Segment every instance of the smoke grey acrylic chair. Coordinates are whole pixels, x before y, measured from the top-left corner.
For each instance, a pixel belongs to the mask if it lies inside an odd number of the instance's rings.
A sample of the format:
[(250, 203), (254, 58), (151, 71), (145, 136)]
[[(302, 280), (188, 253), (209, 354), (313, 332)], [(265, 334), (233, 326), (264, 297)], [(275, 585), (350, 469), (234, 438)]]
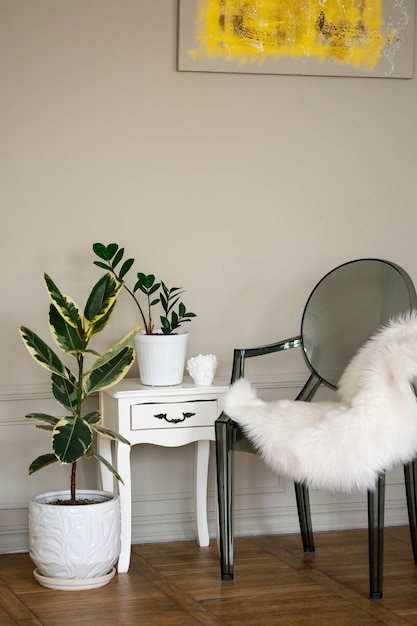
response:
[[(305, 402), (311, 401), (321, 384), (333, 389), (337, 389), (338, 381), (349, 361), (370, 336), (393, 317), (417, 308), (417, 295), (411, 278), (401, 267), (389, 261), (365, 258), (348, 262), (332, 270), (316, 285), (308, 299), (302, 317), (300, 335), (264, 346), (234, 350), (231, 383), (244, 375), (245, 359), (301, 347), (309, 372), (309, 377), (296, 399)], [(233, 581), (234, 551), (233, 493), (234, 485), (234, 451), (256, 452), (237, 424), (223, 412), (215, 423), (218, 495), (219, 541), (222, 581)], [(370, 595), (371, 599), (380, 599), (382, 594), (384, 509), (385, 489), (385, 475), (381, 474), (378, 480), (375, 491), (368, 491), (368, 518)], [(410, 530), (415, 563), (417, 564), (417, 461), (404, 466), (405, 483)], [(309, 492), (305, 485), (295, 483), (295, 490), (297, 506), (303, 548), (307, 554), (315, 551), (310, 511)]]

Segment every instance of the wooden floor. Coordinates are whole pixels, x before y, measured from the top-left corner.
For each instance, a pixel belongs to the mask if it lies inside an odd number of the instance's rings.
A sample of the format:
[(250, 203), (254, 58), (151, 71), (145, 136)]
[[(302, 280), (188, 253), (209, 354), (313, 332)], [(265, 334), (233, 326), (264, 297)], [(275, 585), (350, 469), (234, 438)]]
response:
[(132, 625), (153, 626), (229, 625), (238, 626), (286, 625), (321, 625), (386, 624), (390, 625), (417, 624), (417, 570), (413, 564), (408, 528), (387, 528), (385, 534), (384, 599), (377, 602), (368, 599), (367, 533), (363, 530), (315, 534), (316, 554), (304, 556), (299, 535), (240, 538), (235, 542), (235, 581), (226, 583), (220, 581), (216, 542), (208, 548), (199, 548), (195, 541), (137, 545), (133, 546), (130, 573), (117, 575), (108, 585), (99, 589), (74, 592), (49, 590), (40, 586), (32, 576), (33, 566), (27, 554), (0, 555), (0, 625), (39, 626)]

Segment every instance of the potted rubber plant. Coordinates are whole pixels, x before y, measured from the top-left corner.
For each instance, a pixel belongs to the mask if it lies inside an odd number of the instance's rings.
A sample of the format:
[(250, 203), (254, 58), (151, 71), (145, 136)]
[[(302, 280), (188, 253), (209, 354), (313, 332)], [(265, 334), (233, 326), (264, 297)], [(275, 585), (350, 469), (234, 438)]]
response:
[[(165, 386), (181, 384), (183, 378), (188, 338), (188, 333), (182, 330), (182, 325), (192, 320), (197, 315), (187, 309), (180, 296), (185, 292), (179, 287), (168, 288), (164, 281), (156, 279), (155, 275), (137, 272), (135, 282), (130, 288), (124, 280), (135, 262), (134, 258), (125, 258), (125, 250), (116, 243), (105, 244), (101, 243), (93, 243), (93, 250), (98, 258), (93, 263), (107, 272), (110, 271), (131, 297), (135, 303), (144, 329), (134, 337), (138, 359), (139, 373), (141, 382), (146, 385)], [(158, 314), (153, 315), (159, 306), (159, 325), (156, 326), (154, 319)]]
[[(29, 466), (29, 474), (57, 463), (70, 466), (70, 490), (38, 495), (29, 502), (29, 553), (36, 566), (34, 573), (36, 579), (44, 586), (56, 589), (76, 589), (102, 586), (111, 580), (115, 572), (114, 565), (120, 553), (120, 511), (118, 495), (97, 490), (77, 490), (77, 464), (83, 458), (104, 463), (118, 480), (123, 480), (111, 464), (97, 453), (95, 446), (96, 437), (104, 436), (125, 445), (130, 445), (125, 438), (101, 425), (100, 410), (86, 411), (85, 402), (91, 395), (114, 385), (125, 376), (135, 359), (135, 349), (130, 344), (140, 327), (136, 328), (102, 355), (90, 347), (90, 341), (107, 326), (115, 307), (122, 286), (111, 273), (104, 274), (93, 287), (83, 310), (71, 298), (60, 291), (49, 275), (44, 273), (44, 282), (50, 299), (49, 312), (49, 328), (54, 342), (63, 354), (61, 356), (34, 332), (25, 326), (19, 328), (21, 337), (32, 358), (50, 373), (52, 393), (64, 414), (58, 417), (43, 413), (31, 413), (25, 416), (27, 420), (34, 420), (39, 429), (49, 431), (51, 438), (51, 451), (37, 457)], [(75, 366), (72, 371), (63, 359), (73, 360)]]

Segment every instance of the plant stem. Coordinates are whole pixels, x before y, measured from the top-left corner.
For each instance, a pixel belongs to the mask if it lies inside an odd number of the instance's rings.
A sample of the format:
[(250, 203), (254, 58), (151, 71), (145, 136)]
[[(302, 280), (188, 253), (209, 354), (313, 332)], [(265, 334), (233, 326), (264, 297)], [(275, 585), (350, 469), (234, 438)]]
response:
[(148, 325), (144, 314), (139, 302), (136, 297), (134, 292), (129, 288), (121, 277), (116, 272), (114, 268), (111, 264), (109, 260), (107, 260), (107, 264), (108, 268), (112, 273), (118, 282), (122, 284), (123, 288), (128, 292), (135, 302), (139, 310), (145, 329), (146, 334), (150, 334), (152, 332), (148, 330)]
[[(81, 413), (83, 400), (83, 377), (84, 357), (83, 353), (79, 353), (77, 357), (78, 365), (78, 374), (77, 397), (77, 406), (75, 418), (78, 419), (81, 417)], [(76, 475), (77, 463), (73, 462), (71, 470), (71, 504), (76, 505)], [(84, 345), (85, 349), (87, 348), (87, 345)]]
[(72, 462), (71, 473), (71, 504), (74, 505), (76, 504), (76, 470), (77, 464), (75, 461), (73, 464)]
[[(139, 303), (133, 291), (130, 290), (127, 285), (123, 282), (123, 287), (131, 296), (135, 302), (138, 308), (147, 334), (150, 334), (150, 330), (148, 333), (148, 325), (145, 316)], [(120, 280), (115, 273), (116, 278), (120, 281)]]

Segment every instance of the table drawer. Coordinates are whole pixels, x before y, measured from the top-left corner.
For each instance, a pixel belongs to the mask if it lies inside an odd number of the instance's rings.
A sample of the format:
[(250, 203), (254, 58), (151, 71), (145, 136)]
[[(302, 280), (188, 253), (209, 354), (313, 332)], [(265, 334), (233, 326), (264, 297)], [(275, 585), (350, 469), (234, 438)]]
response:
[(175, 428), (213, 425), (218, 416), (217, 401), (216, 399), (206, 400), (175, 402), (142, 403), (131, 406), (131, 430), (153, 429), (160, 428)]

